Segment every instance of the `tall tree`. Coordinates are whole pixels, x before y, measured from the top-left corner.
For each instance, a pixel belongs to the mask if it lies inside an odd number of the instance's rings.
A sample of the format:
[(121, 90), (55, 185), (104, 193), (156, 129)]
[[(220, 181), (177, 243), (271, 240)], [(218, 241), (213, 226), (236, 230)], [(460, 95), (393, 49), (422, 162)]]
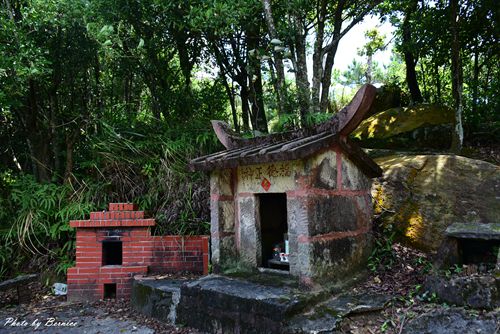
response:
[(24, 172), (30, 171), (38, 181), (67, 180), (73, 169), (73, 151), (82, 130), (89, 121), (92, 108), (96, 104), (92, 74), (95, 64), (97, 45), (88, 34), (82, 16), (86, 6), (82, 2), (55, 1), (45, 2), (4, 1), (2, 5), (2, 26), (6, 28), (0, 38), (4, 40), (1, 61), (9, 68), (1, 91), (10, 98), (6, 108), (17, 126), (16, 131), (21, 133), (26, 145), (12, 144), (11, 151)]
[(414, 22), (414, 18), (417, 14), (418, 4), (418, 0), (411, 0), (406, 6), (404, 10), (404, 18), (402, 24), (402, 39), (401, 43), (406, 67), (406, 80), (411, 96), (413, 103), (419, 103), (423, 101), (423, 98), (419, 86), (417, 78), (416, 66), (418, 60), (414, 53), (417, 51), (412, 31), (412, 22)]
[(285, 78), (285, 74), (282, 54), (279, 49), (282, 43), (279, 38), (275, 25), (272, 11), (270, 3), (270, 0), (262, 0), (263, 9), (269, 33), (271, 40), (272, 51), (274, 58), (273, 64), (276, 71), (276, 85), (278, 105), (278, 115), (290, 112), (286, 108), (287, 99), (286, 95)]
[[(192, 7), (191, 16), (194, 20), (193, 25), (202, 32), (209, 52), (208, 56), (213, 57), (219, 69), (225, 75), (227, 82), (236, 83), (239, 88), (239, 92), (241, 104), (241, 111), (242, 129), (247, 132), (252, 124), (252, 129), (267, 133), (267, 124), (265, 112), (263, 87), (260, 63), (262, 44), (263, 12), (261, 11), (262, 5), (259, 0), (249, 1), (234, 1), (220, 0), (212, 3), (206, 8), (200, 7)], [(236, 130), (237, 126), (237, 118), (232, 119)]]
[(452, 85), (452, 93), (454, 101), (455, 113), (455, 122), (452, 140), (452, 150), (458, 152), (462, 149), (463, 141), (463, 127), (462, 123), (463, 107), (463, 75), (461, 55), (460, 34), (460, 26), (461, 22), (460, 15), (460, 0), (449, 0), (451, 36), (452, 40), (451, 45), (451, 63)]
[[(325, 0), (313, 1), (295, 1), (277, 1), (273, 7), (274, 21), (278, 36), (285, 36), (284, 40), (292, 53), (292, 59), (300, 103), (300, 107), (303, 124), (307, 124), (306, 112), (325, 112), (329, 104), (329, 93), (334, 62), (340, 40), (374, 8), (374, 7), (382, 1), (376, 0), (367, 1), (347, 0), (329, 1)], [(309, 88), (307, 68), (305, 62), (309, 37), (312, 41), (312, 82)]]
[(373, 55), (378, 51), (385, 49), (385, 36), (380, 34), (376, 28), (365, 32), (365, 36), (368, 40), (366, 44), (362, 48), (358, 50), (358, 54), (362, 56), (365, 55), (367, 58), (367, 64), (365, 73), (366, 79), (366, 83), (370, 84), (373, 83)]

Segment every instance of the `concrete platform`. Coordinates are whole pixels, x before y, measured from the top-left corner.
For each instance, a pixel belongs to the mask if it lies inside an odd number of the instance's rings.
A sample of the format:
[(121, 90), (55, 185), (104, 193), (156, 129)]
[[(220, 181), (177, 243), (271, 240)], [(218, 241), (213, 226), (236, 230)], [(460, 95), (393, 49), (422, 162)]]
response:
[(133, 307), (140, 312), (164, 321), (195, 328), (208, 333), (325, 333), (334, 332), (343, 316), (354, 313), (368, 312), (383, 309), (390, 297), (364, 294), (338, 294), (326, 290), (318, 291), (302, 290), (291, 278), (260, 274), (236, 278), (214, 275), (206, 276), (197, 280), (136, 280), (133, 285), (132, 300)]
[[(209, 276), (181, 286), (181, 297), (178, 307), (178, 322), (211, 333), (277, 333), (281, 332), (286, 319), (299, 312), (305, 305), (304, 297), (298, 294), (288, 287), (277, 287), (264, 285), (232, 278), (217, 276)], [(196, 317), (191, 316), (196, 313)]]
[(139, 312), (146, 315), (168, 323), (175, 324), (176, 322), (177, 307), (180, 297), (181, 285), (187, 283), (191, 280), (155, 279), (141, 278), (133, 279), (133, 283), (131, 299), (132, 306)]

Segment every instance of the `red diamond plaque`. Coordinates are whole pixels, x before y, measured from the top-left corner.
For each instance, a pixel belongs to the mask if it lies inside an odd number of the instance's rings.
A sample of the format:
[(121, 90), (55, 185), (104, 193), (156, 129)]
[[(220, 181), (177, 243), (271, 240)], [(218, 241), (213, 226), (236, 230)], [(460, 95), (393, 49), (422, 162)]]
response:
[(267, 192), (270, 188), (271, 186), (271, 182), (266, 178), (264, 178), (261, 183), (262, 188)]

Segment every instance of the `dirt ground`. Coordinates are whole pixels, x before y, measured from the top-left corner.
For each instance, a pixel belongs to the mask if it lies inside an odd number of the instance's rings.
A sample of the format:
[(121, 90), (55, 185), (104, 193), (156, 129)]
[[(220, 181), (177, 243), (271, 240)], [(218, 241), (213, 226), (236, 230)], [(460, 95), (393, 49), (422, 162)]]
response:
[(107, 300), (90, 303), (68, 303), (65, 296), (53, 296), (49, 290), (41, 286), (37, 281), (27, 286), (33, 293), (31, 303), (17, 305), (15, 291), (0, 294), (0, 333), (31, 333), (64, 334), (68, 333), (103, 334), (111, 333), (122, 334), (132, 333), (137, 334), (169, 333), (184, 334), (194, 334), (199, 332), (189, 328), (180, 328), (145, 317), (131, 309), (129, 301), (123, 300)]

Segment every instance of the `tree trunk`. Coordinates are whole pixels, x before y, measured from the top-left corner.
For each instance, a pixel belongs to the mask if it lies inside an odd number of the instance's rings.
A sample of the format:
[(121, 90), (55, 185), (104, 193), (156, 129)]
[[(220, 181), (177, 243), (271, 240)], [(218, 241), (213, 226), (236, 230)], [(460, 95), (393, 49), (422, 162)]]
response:
[[(343, 21), (342, 16), (344, 9), (345, 1), (338, 1), (334, 13), (334, 22), (332, 42), (323, 49), (322, 52), (326, 52), (326, 58), (324, 61), (324, 66), (322, 71), (321, 86), (321, 91), (319, 104), (320, 108), (319, 111), (323, 113), (327, 111), (329, 103), (329, 90), (331, 83), (331, 76), (334, 63), (334, 59), (338, 48), (338, 44), (343, 34), (344, 34), (352, 28), (353, 24), (356, 24), (357, 20), (354, 18), (350, 25), (342, 32), (342, 25)], [(323, 60), (323, 55), (320, 59)]]
[(223, 85), (224, 86), (229, 99), (231, 109), (234, 128), (236, 132), (240, 132), (240, 127), (238, 121), (236, 108), (233, 89), (230, 87), (228, 83), (225, 75), (221, 73), (221, 78)]
[(426, 101), (429, 99), (428, 89), (427, 88), (426, 75), (424, 66), (422, 62), (420, 62), (420, 68), (422, 75), (423, 90), (424, 92), (423, 96)]
[(253, 129), (263, 133), (268, 133), (267, 123), (264, 106), (262, 92), (263, 94), (262, 83), (262, 77), (261, 73), (260, 66), (255, 66), (259, 62), (254, 62), (254, 64), (250, 61), (251, 72), (249, 74), (249, 81), (248, 85), (249, 89), (249, 99), (251, 103), (251, 107), (250, 120), (252, 124)]
[[(268, 132), (265, 110), (263, 100), (262, 77), (260, 60), (253, 57), (247, 57), (248, 61), (248, 80), (249, 94), (251, 102), (251, 121), (254, 129), (264, 133)], [(249, 50), (259, 48), (260, 27), (257, 24), (249, 26), (246, 32), (247, 40), (247, 46)]]
[(439, 65), (436, 63), (435, 62), (434, 68), (434, 72), (436, 83), (436, 94), (437, 94), (436, 98), (435, 103), (440, 103), (441, 101), (442, 96), (441, 89), (441, 81), (439, 69)]
[(338, 47), (338, 41), (335, 46), (327, 53), (325, 62), (324, 71), (321, 83), (322, 83), (321, 88), (320, 113), (321, 112), (323, 113), (327, 111), (329, 103), (329, 90), (331, 83), (331, 76), (334, 62), (334, 58)]
[[(273, 50), (274, 65), (275, 65), (277, 80), (277, 85), (278, 89), (277, 93), (278, 105), (278, 115), (289, 112), (287, 106), (286, 94), (285, 81), (285, 75), (283, 63), (283, 58), (280, 52), (274, 51), (274, 46), (272, 46)], [(264, 11), (266, 21), (269, 32), (271, 39), (279, 39), (277, 33), (274, 23), (270, 2), (269, 0), (262, 0)]]
[(249, 94), (248, 89), (246, 84), (242, 85), (240, 83), (240, 95), (242, 106), (242, 123), (243, 131), (249, 131), (250, 129), (249, 114), (250, 116), (249, 103)]
[(462, 92), (463, 90), (463, 78), (460, 51), (459, 28), (459, 0), (450, 0), (450, 20), (452, 40), (451, 47), (451, 63), (452, 85), (452, 93), (454, 101), (455, 111), (455, 125), (452, 140), (452, 151), (459, 153), (461, 151), (463, 143), (463, 128), (462, 124), (463, 102)]
[(313, 113), (320, 113), (320, 99), (321, 83), (321, 79), (323, 75), (323, 51), (322, 51), (324, 39), (324, 33), (326, 13), (326, 9), (327, 1), (323, 0), (319, 3), (318, 14), (318, 21), (316, 31), (316, 38), (314, 43), (313, 60), (312, 66), (313, 72), (311, 94), (311, 107)]
[(38, 115), (37, 87), (34, 79), (29, 79), (29, 91), (27, 111), (28, 114), (26, 124), (26, 131), (28, 138), (31, 156), (34, 167), (34, 175), (38, 182), (48, 182), (50, 179), (50, 166), (48, 165), (49, 157), (49, 149), (47, 141), (49, 136), (43, 130), (39, 123)]
[(306, 57), (306, 35), (304, 31), (304, 23), (299, 18), (295, 17), (293, 19), (295, 27), (295, 59), (296, 57), (295, 66), (295, 75), (300, 114), (302, 125), (307, 125), (307, 115), (310, 111), (310, 96)]
[(73, 163), (74, 142), (75, 143), (77, 138), (77, 134), (76, 130), (73, 134), (69, 135), (66, 136), (66, 166), (64, 176), (64, 181), (65, 183), (69, 182), (72, 174), (74, 161)]
[(267, 119), (266, 117), (264, 104), (263, 99), (263, 94), (262, 75), (260, 67), (260, 63), (255, 69), (255, 74), (257, 78), (253, 83), (254, 92), (255, 96), (255, 103), (254, 107), (258, 107), (255, 113), (256, 125), (258, 130), (264, 133), (268, 133)]
[(416, 72), (416, 62), (412, 53), (410, 52), (404, 52), (404, 56), (406, 71), (406, 81), (410, 92), (411, 98), (413, 103), (421, 103), (423, 100), (423, 98), (418, 84)]
[(368, 54), (367, 57), (367, 62), (366, 79), (366, 83), (371, 84), (373, 80), (372, 75), (372, 66), (373, 58), (372, 54)]
[(419, 88), (416, 71), (416, 62), (417, 62), (413, 53), (410, 49), (412, 44), (411, 29), (410, 16), (417, 10), (418, 0), (413, 0), (405, 15), (402, 26), (402, 40), (404, 51), (404, 58), (406, 70), (406, 81), (410, 92), (411, 98), (413, 103), (417, 104), (422, 102), (423, 100), (421, 92)]
[(476, 114), (477, 110), (478, 100), (478, 96), (479, 76), (480, 72), (479, 59), (479, 47), (476, 45), (474, 52), (473, 74), (472, 87), (472, 103), (471, 108), (472, 114)]

